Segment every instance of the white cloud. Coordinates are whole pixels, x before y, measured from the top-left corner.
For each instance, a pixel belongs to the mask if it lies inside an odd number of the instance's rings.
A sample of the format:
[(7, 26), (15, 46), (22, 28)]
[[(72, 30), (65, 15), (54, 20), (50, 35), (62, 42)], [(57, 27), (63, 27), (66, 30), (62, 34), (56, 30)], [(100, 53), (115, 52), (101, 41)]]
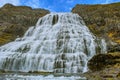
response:
[(72, 9), (72, 7), (69, 7), (70, 12)]
[(1, 8), (4, 4), (9, 3), (13, 4), (14, 5), (20, 5), (20, 0), (0, 0), (0, 6)]
[(41, 3), (40, 2), (39, 0), (28, 0), (30, 1), (26, 1), (25, 5), (30, 6), (32, 6), (34, 8), (39, 8)]
[(44, 8), (51, 11), (51, 12), (55, 12), (54, 9), (56, 9), (52, 6), (49, 6)]
[(107, 4), (112, 2), (112, 0), (106, 0), (104, 4)]

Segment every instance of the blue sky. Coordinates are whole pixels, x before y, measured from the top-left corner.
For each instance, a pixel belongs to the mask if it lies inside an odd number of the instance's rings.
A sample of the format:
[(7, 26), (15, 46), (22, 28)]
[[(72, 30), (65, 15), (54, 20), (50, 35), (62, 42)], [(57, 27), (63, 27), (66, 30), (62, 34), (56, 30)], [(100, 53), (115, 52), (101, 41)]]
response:
[(52, 12), (70, 12), (73, 7), (77, 4), (105, 4), (117, 2), (120, 2), (120, 0), (0, 0), (0, 6), (1, 8), (4, 4), (9, 3), (13, 4), (17, 6), (22, 5), (27, 6), (31, 6), (33, 8), (42, 8), (50, 10)]

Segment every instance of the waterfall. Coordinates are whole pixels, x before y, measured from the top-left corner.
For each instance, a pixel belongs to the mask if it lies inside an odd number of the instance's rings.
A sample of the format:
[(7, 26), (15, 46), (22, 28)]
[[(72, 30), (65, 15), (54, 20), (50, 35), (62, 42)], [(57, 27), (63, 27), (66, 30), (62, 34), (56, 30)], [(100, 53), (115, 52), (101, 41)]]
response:
[(81, 73), (86, 71), (87, 69), (87, 62), (91, 57), (97, 53), (105, 53), (106, 51), (106, 44), (104, 40), (103, 39), (99, 39), (93, 35), (85, 24), (81, 17), (79, 15), (71, 13), (51, 13), (39, 19), (36, 25), (29, 28), (22, 38), (18, 38), (14, 41), (0, 47), (0, 70), (10, 71), (14, 71), (29, 72), (29, 71), (34, 72), (36, 71), (41, 72), (41, 71), (59, 73)]

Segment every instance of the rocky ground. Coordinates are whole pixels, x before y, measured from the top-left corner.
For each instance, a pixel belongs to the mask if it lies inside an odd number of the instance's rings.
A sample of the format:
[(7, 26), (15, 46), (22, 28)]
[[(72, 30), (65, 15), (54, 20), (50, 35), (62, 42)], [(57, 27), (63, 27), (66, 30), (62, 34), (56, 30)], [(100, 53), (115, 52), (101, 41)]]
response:
[(4, 6), (0, 8), (0, 45), (2, 45), (9, 42), (14, 40), (15, 39), (17, 38), (15, 37), (19, 37), (23, 36), (23, 35), (26, 31), (28, 28), (29, 27), (35, 25), (38, 19), (43, 16), (49, 13), (49, 11), (48, 10), (40, 9), (32, 9), (31, 7), (23, 6), (14, 6), (10, 4), (8, 4), (4, 5)]

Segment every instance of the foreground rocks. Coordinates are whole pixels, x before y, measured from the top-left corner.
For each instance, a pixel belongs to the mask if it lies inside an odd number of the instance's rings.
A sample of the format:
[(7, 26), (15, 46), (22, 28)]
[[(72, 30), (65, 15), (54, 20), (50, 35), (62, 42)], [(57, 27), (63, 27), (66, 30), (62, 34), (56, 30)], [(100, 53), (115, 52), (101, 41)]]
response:
[(88, 64), (88, 68), (93, 71), (98, 71), (103, 69), (108, 65), (110, 65), (115, 64), (114, 59), (114, 57), (112, 55), (108, 54), (97, 54), (99, 55), (95, 55), (91, 60), (89, 60)]
[(32, 9), (31, 7), (21, 6), (14, 6), (10, 4), (8, 4), (4, 5), (1, 9), (0, 7), (0, 45), (2, 45), (9, 42), (14, 40), (15, 39), (17, 38), (15, 37), (19, 37), (23, 36), (23, 35), (29, 27), (35, 25), (38, 19), (43, 16), (49, 13), (49, 11), (48, 10), (40, 9)]
[(104, 69), (100, 71), (91, 72), (91, 71), (88, 72), (84, 74), (88, 79), (89, 80), (120, 80), (120, 68), (116, 67), (112, 67), (108, 66), (110, 67)]
[(96, 55), (88, 62), (88, 66), (89, 70), (86, 74), (85, 72), (85, 76), (90, 80), (120, 80), (120, 52), (111, 52), (113, 53), (104, 54), (100, 54)]
[(88, 64), (88, 68), (93, 71), (98, 71), (103, 69), (107, 66), (110, 65), (114, 65), (118, 63), (120, 63), (120, 52), (115, 52), (111, 53), (105, 54), (100, 54), (93, 56), (94, 57), (90, 60), (89, 60)]

